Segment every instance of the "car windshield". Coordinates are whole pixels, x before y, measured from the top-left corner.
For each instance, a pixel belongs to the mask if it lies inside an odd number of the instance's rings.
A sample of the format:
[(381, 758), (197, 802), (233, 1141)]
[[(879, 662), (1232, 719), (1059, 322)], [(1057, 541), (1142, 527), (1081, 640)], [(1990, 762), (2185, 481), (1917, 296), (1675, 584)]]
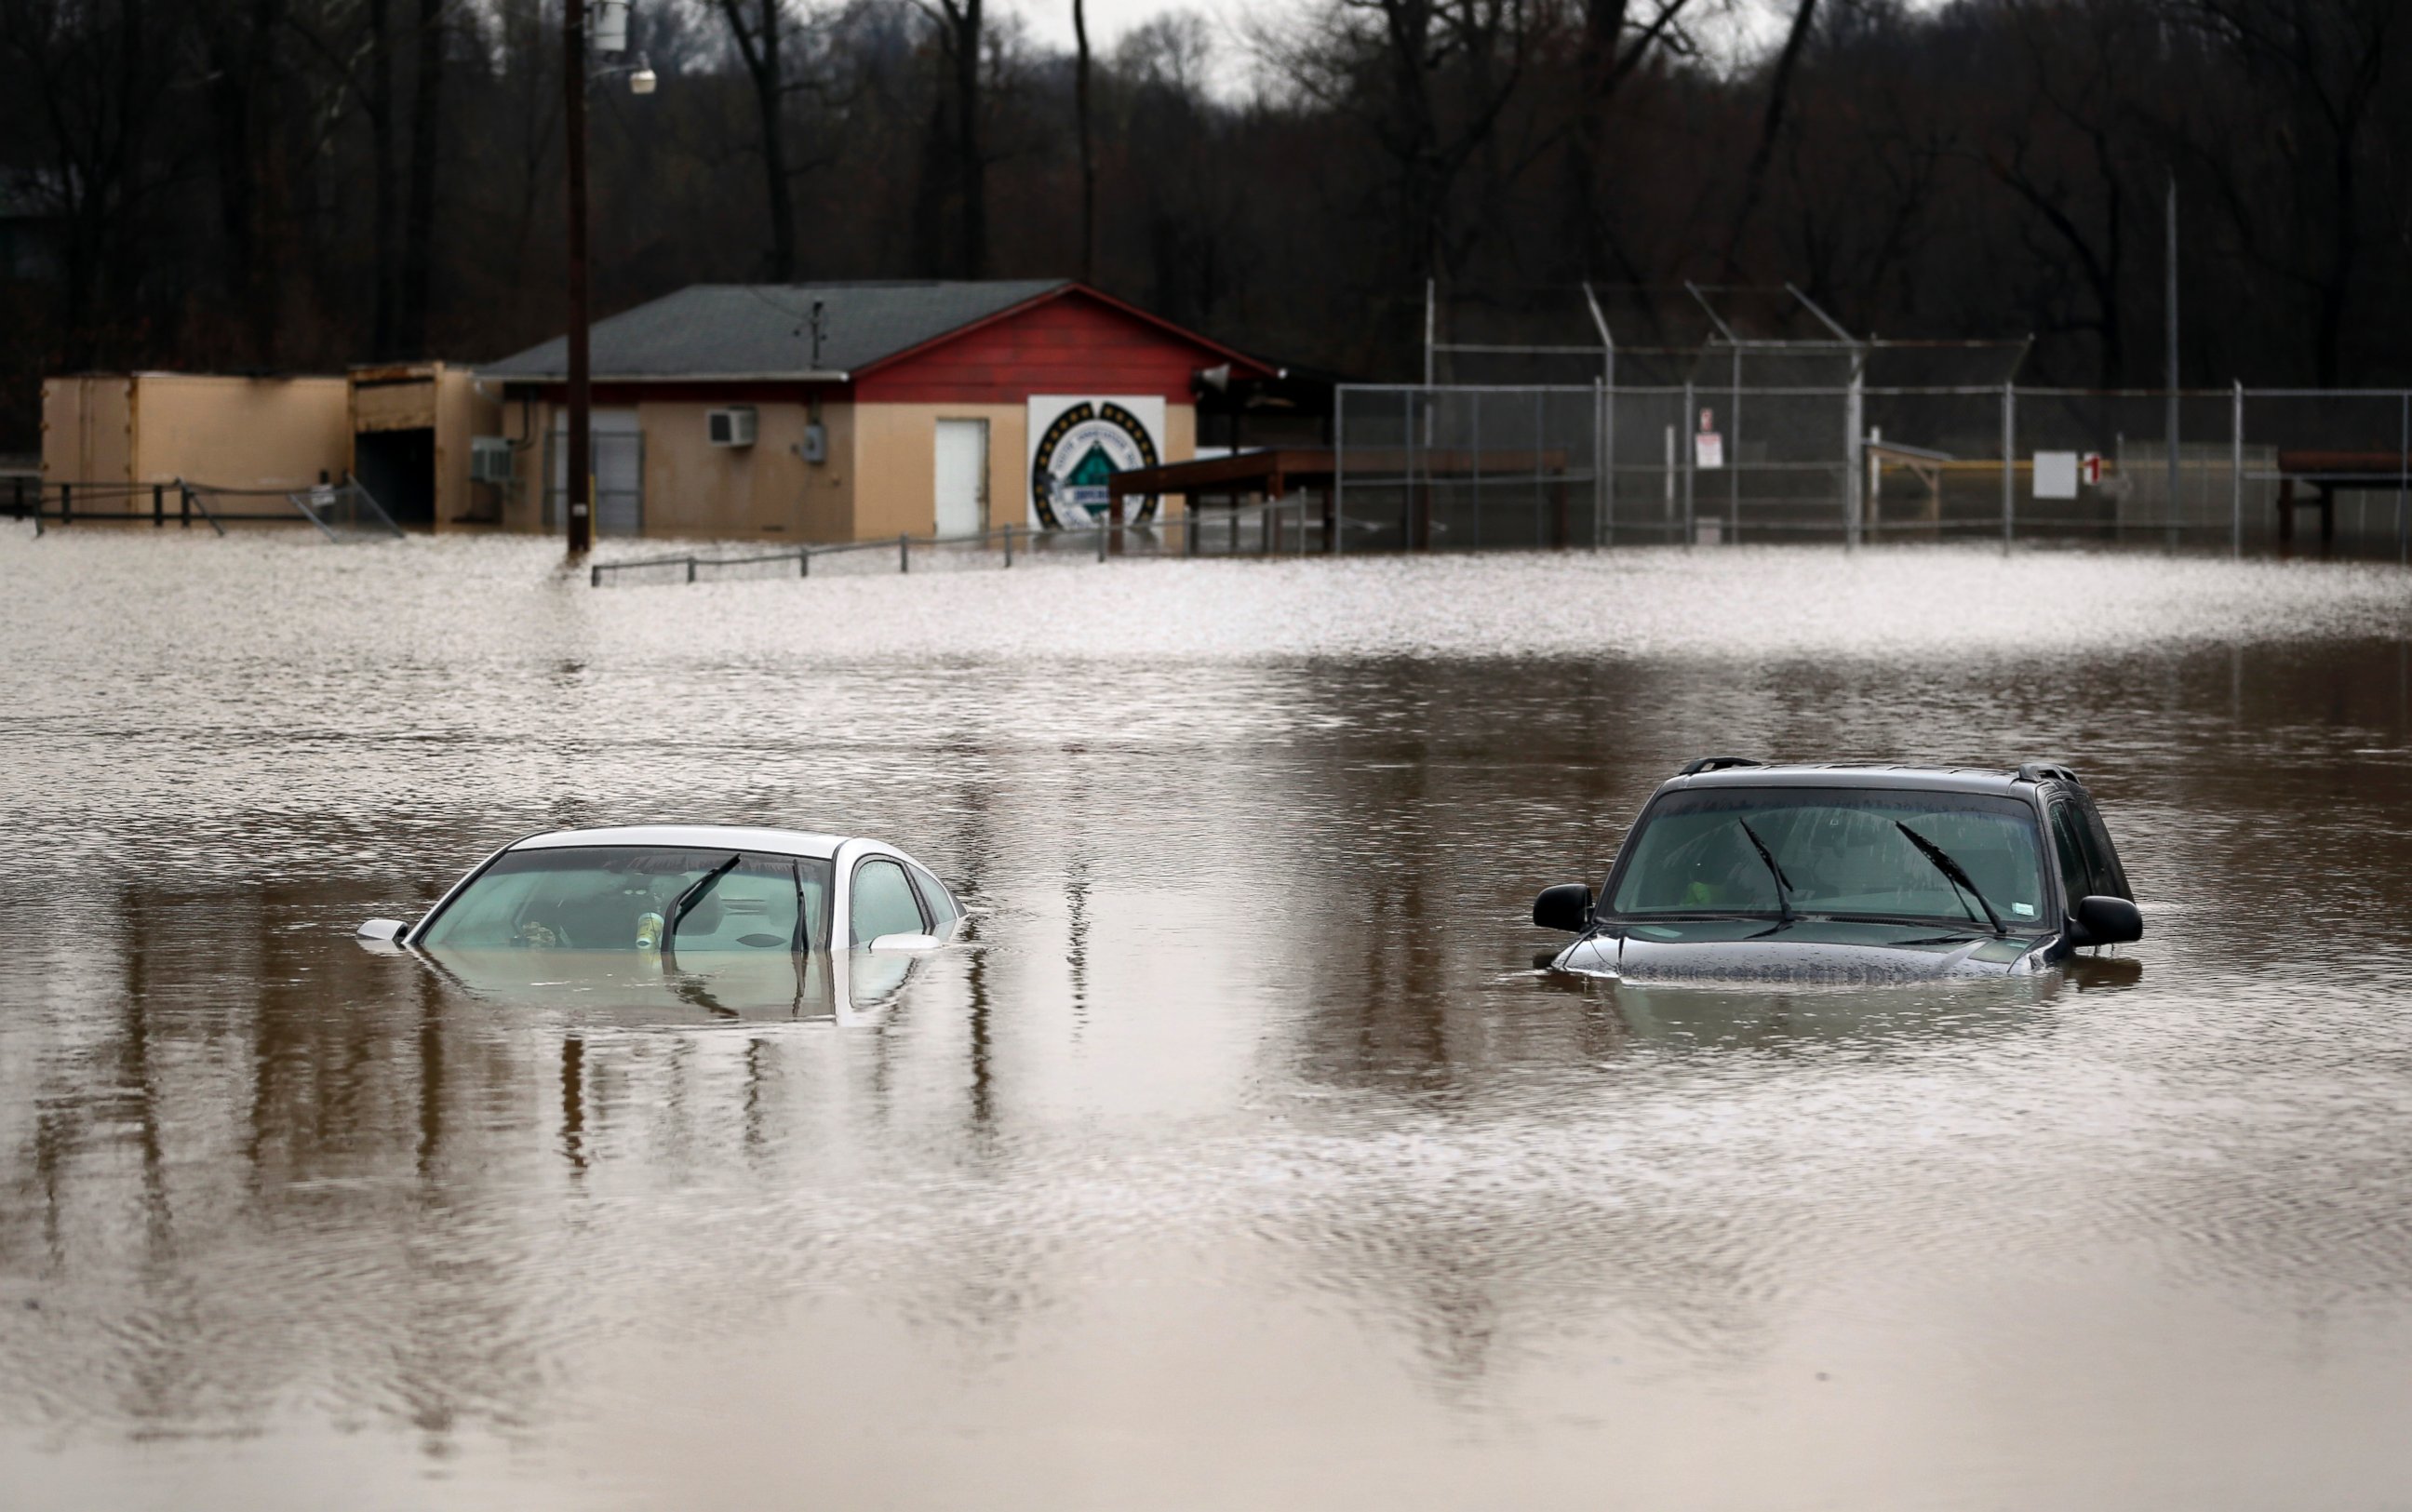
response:
[(503, 854), (439, 913), (420, 944), (463, 949), (523, 947), (627, 951), (660, 947), (673, 909), (698, 884), (669, 944), (675, 952), (790, 950), (800, 943), (815, 952), (826, 949), (831, 865), (823, 860), (720, 849), (599, 846), (520, 849)]
[[(2037, 820), (2033, 809), (2014, 800), (1983, 795), (1882, 789), (1716, 786), (1669, 793), (1651, 806), (1631, 841), (1607, 912), (1616, 915), (1726, 914), (1890, 918), (1953, 922), (1988, 930), (1988, 903), (2008, 929), (2041, 924), (2044, 896)], [(1959, 867), (1983, 899), (1971, 898), (1930, 848)], [(1920, 846), (1904, 828), (1929, 843)]]

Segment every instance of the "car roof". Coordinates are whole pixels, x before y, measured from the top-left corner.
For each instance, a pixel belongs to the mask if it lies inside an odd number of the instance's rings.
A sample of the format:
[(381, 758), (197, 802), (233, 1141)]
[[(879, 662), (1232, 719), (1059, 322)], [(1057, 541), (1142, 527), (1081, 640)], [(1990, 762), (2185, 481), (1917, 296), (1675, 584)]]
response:
[[(1837, 762), (1730, 765), (1676, 776), (1663, 785), (1662, 790), (1707, 787), (1800, 786), (1911, 789), (2009, 796), (2031, 793), (2041, 777), (2035, 768), (2008, 771), (1997, 769), (1927, 767), (1890, 764)], [(2051, 775), (2059, 777), (2066, 769), (2051, 769)]]
[(712, 849), (724, 848), (831, 859), (848, 837), (773, 828), (718, 825), (640, 825), (556, 830), (528, 837), (512, 844), (513, 850), (589, 846), (651, 846)]

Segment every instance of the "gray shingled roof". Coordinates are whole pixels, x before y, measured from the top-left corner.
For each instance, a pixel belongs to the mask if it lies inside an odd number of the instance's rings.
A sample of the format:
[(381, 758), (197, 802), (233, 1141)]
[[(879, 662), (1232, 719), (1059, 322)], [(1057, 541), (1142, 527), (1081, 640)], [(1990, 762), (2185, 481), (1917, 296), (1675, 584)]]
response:
[[(863, 282), (814, 285), (697, 285), (596, 323), (592, 327), (591, 371), (596, 377), (747, 377), (846, 374), (1058, 288), (1068, 281), (1059, 279), (970, 282)], [(480, 375), (502, 379), (561, 377), (566, 371), (566, 337), (549, 341), (483, 368)], [(817, 364), (814, 361), (809, 316), (816, 300), (824, 305), (824, 333)]]

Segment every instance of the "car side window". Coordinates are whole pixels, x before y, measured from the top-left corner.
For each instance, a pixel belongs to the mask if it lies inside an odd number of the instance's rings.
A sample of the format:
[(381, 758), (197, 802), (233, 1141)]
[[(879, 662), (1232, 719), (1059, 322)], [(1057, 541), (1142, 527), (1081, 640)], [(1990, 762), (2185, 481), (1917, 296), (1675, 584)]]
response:
[(948, 889), (934, 875), (919, 866), (910, 866), (909, 871), (925, 906), (934, 917), (937, 927), (942, 928), (962, 917), (962, 911)]
[(926, 932), (929, 927), (903, 867), (893, 860), (874, 858), (859, 864), (853, 874), (850, 903), (852, 943), (860, 947), (888, 934)]
[(2081, 829), (2081, 823), (2071, 804), (2055, 799), (2050, 805), (2050, 824), (2065, 895), (2065, 905), (2072, 911), (2079, 901), (2093, 892), (2092, 868)]
[(2079, 805), (2085, 833), (2093, 858), (2094, 893), (2133, 899), (2133, 894), (2114, 846), (2094, 803), (2088, 799)]

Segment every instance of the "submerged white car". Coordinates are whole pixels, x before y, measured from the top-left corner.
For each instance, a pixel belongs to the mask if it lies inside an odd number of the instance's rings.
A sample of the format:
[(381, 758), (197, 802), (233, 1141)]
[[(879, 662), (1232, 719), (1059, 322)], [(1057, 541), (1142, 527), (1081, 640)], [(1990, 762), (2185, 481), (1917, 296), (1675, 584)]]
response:
[(508, 961), (524, 959), (543, 979), (743, 979), (752, 964), (777, 969), (784, 999), (789, 976), (802, 982), (802, 960), (846, 960), (862, 952), (906, 960), (948, 944), (960, 930), (965, 910), (946, 886), (909, 855), (877, 841), (766, 828), (654, 825), (557, 830), (528, 836), (500, 849), (454, 885), (419, 921), (371, 918), (356, 931), (362, 940), (421, 951), (466, 980), (503, 980), (521, 975)]

